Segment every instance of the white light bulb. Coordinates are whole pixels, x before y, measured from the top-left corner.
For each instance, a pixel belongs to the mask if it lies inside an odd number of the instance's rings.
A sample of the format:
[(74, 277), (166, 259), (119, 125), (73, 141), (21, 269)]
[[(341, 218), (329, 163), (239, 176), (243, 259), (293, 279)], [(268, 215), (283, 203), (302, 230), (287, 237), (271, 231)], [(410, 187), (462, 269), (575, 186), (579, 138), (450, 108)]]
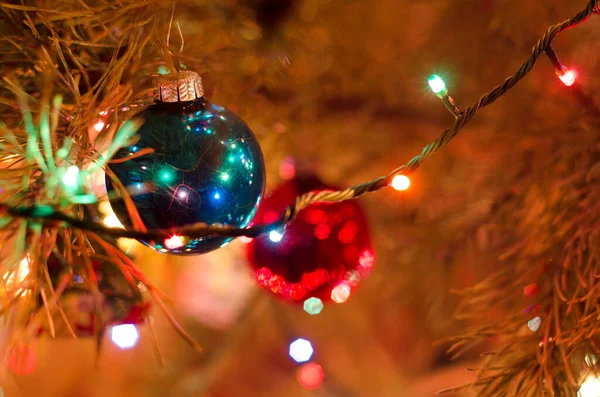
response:
[(403, 175), (396, 175), (392, 180), (391, 185), (394, 189), (398, 191), (402, 191), (407, 190), (410, 186), (410, 180), (407, 176)]
[(283, 238), (283, 233), (279, 232), (279, 231), (274, 230), (269, 233), (269, 239), (273, 242), (280, 242)]

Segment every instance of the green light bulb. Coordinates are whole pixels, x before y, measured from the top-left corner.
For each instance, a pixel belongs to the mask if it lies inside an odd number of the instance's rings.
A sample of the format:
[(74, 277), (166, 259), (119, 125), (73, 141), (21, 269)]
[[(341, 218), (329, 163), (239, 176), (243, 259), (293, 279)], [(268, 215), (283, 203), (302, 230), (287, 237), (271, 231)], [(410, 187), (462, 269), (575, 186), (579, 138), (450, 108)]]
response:
[(428, 78), (428, 83), (433, 92), (437, 95), (444, 95), (444, 94), (447, 90), (446, 91), (446, 86), (442, 78), (437, 75), (433, 75)]
[(163, 182), (165, 183), (169, 183), (173, 181), (175, 177), (173, 170), (165, 167), (166, 168), (161, 169), (157, 175), (158, 179)]

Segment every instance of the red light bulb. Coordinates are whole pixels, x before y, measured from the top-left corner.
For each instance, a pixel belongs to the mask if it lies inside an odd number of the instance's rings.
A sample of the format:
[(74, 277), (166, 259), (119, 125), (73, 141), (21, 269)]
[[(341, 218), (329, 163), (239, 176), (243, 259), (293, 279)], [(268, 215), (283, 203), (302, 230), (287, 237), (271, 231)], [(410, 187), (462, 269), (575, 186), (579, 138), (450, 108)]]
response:
[(576, 79), (576, 72), (572, 70), (567, 69), (563, 69), (565, 70), (560, 74), (558, 76), (565, 86), (571, 86), (575, 83)]

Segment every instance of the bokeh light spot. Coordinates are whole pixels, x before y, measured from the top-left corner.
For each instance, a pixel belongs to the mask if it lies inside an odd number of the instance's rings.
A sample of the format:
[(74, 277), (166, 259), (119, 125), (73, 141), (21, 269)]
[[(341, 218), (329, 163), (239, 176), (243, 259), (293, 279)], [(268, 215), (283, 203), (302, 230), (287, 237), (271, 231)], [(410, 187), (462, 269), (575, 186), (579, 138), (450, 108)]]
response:
[(139, 339), (139, 334), (137, 329), (135, 325), (131, 324), (123, 324), (112, 327), (111, 331), (111, 339), (119, 348), (124, 349), (128, 349), (134, 347), (137, 343)]
[(311, 390), (318, 388), (321, 384), (324, 378), (324, 372), (321, 366), (315, 363), (310, 363), (303, 366), (299, 369), (297, 378), (299, 383), (306, 389)]
[(361, 255), (359, 259), (359, 263), (361, 267), (368, 269), (372, 268), (374, 266), (375, 258), (374, 254), (370, 251), (366, 250), (361, 253)]
[(334, 288), (331, 293), (331, 298), (334, 302), (338, 303), (342, 303), (347, 301), (347, 300), (350, 296), (351, 291), (351, 287), (347, 284), (345, 283), (341, 283)]
[(324, 306), (320, 298), (312, 297), (305, 300), (303, 305), (304, 309), (307, 313), (311, 315), (315, 315), (319, 314), (322, 310)]
[(306, 289), (303, 285), (299, 284), (291, 284), (293, 285), (288, 285), (288, 289), (287, 294), (289, 298), (296, 301), (301, 300), (303, 299), (306, 294)]
[(302, 338), (298, 338), (290, 344), (289, 349), (289, 354), (292, 359), (297, 362), (301, 363), (309, 361), (313, 354), (314, 350), (311, 343), (307, 340)]
[(355, 270), (349, 270), (346, 274), (344, 279), (347, 284), (351, 286), (357, 286), (361, 280), (361, 276), (359, 272)]
[(315, 227), (315, 229), (314, 234), (316, 238), (320, 240), (324, 240), (328, 238), (330, 234), (330, 227), (325, 224), (320, 224)]
[(356, 236), (358, 232), (358, 225), (353, 221), (347, 221), (344, 225), (338, 234), (338, 240), (344, 244), (348, 244), (352, 243)]
[(289, 180), (293, 178), (295, 176), (296, 172), (295, 166), (293, 160), (288, 158), (284, 159), (280, 165), (279, 170), (279, 174), (281, 178), (285, 180)]
[(326, 212), (320, 209), (311, 209), (309, 208), (306, 213), (306, 219), (308, 223), (313, 224), (319, 224), (327, 222), (328, 217)]

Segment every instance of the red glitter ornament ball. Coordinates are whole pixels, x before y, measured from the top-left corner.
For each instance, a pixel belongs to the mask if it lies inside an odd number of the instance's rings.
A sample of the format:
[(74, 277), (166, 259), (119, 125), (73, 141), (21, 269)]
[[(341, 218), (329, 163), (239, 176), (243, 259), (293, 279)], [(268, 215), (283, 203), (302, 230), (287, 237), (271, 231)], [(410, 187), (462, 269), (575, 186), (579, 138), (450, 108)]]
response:
[[(354, 200), (338, 203), (321, 203), (315, 204), (299, 212), (297, 218), (279, 233), (275, 231), (252, 240), (248, 245), (248, 259), (255, 272), (259, 285), (286, 299), (304, 304), (304, 309), (311, 314), (317, 314), (322, 308), (322, 304), (332, 300), (338, 303), (346, 301), (361, 279), (369, 273), (374, 264), (374, 258), (368, 228), (367, 219), (358, 203)], [(299, 175), (283, 184), (262, 202), (255, 218), (255, 223), (269, 223), (275, 221), (283, 211), (298, 195), (315, 190), (332, 190), (313, 175)]]

